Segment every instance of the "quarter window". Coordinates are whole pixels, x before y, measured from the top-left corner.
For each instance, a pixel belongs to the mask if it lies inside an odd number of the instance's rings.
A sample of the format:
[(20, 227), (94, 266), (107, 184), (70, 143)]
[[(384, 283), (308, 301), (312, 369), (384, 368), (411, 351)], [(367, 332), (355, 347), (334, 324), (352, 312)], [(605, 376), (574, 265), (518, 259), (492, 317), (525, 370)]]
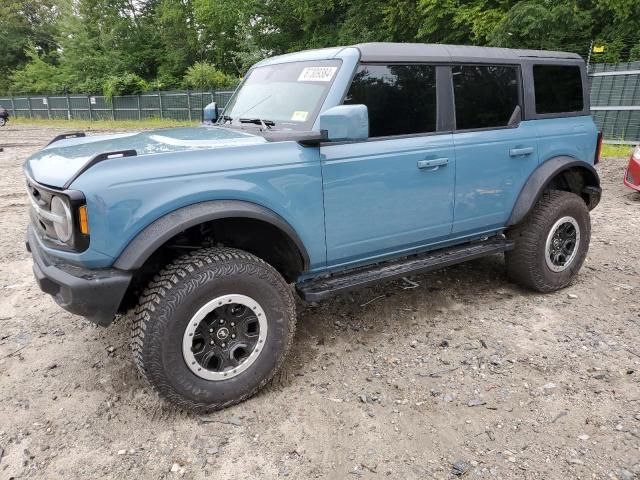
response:
[(436, 90), (435, 67), (428, 65), (360, 65), (357, 71), (343, 104), (364, 104), (368, 107), (370, 137), (379, 137), (432, 132), (436, 131)]
[(533, 70), (536, 113), (541, 114), (563, 113), (578, 112), (583, 111), (583, 93), (581, 72), (579, 66), (545, 65), (534, 65)]
[(459, 65), (452, 68), (455, 100), (456, 128), (459, 130), (502, 127), (507, 125), (518, 103), (518, 91), (517, 68), (509, 66), (497, 66), (489, 65), (485, 66)]

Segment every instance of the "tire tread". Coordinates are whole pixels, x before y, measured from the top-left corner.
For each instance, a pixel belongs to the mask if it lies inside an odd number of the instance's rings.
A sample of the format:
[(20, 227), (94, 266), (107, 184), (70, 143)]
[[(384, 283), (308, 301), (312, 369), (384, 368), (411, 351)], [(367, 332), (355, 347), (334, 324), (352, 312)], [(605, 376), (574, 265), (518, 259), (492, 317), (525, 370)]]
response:
[[(212, 247), (200, 249), (182, 256), (165, 266), (151, 281), (141, 295), (135, 311), (131, 332), (131, 345), (134, 362), (143, 379), (161, 396), (180, 408), (193, 411), (207, 411), (220, 409), (243, 401), (253, 395), (271, 380), (282, 365), (293, 340), (295, 332), (295, 302), (290, 288), (279, 273), (272, 267), (261, 259), (245, 251), (224, 247)], [(176, 305), (202, 284), (222, 276), (242, 273), (256, 276), (277, 286), (285, 305), (284, 317), (289, 319), (286, 346), (280, 354), (275, 367), (257, 386), (238, 397), (223, 403), (214, 404), (198, 402), (184, 397), (175, 391), (170, 385), (160, 362), (159, 342), (147, 336), (153, 322), (169, 322)]]
[[(587, 254), (590, 236), (590, 224), (588, 210), (582, 199), (574, 193), (557, 190), (546, 190), (531, 213), (520, 223), (507, 232), (507, 236), (515, 241), (515, 249), (505, 253), (505, 260), (509, 276), (513, 281), (531, 289), (543, 292), (551, 292), (569, 285), (578, 272)], [(584, 241), (585, 247), (574, 260), (573, 265), (569, 266), (571, 273), (567, 280), (563, 280), (558, 283), (551, 282), (545, 274), (546, 265), (539, 255), (539, 246), (541, 241), (546, 241), (546, 229), (550, 217), (554, 218), (565, 209), (578, 207), (586, 217), (586, 231), (581, 232), (581, 245)]]

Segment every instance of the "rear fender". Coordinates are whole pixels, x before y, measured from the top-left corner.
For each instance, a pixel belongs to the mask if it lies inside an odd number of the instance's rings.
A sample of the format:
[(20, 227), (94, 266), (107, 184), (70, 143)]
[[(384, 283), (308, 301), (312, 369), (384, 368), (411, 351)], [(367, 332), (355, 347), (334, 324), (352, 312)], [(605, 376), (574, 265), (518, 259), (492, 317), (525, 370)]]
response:
[(568, 156), (559, 156), (548, 160), (541, 164), (530, 176), (521, 191), (518, 197), (507, 222), (507, 226), (514, 226), (523, 220), (533, 208), (545, 190), (563, 173), (576, 172), (582, 177), (583, 183), (577, 192), (577, 187), (567, 189), (580, 195), (585, 201), (589, 209), (593, 209), (599, 202), (601, 194), (600, 181), (598, 174), (594, 167), (587, 163)]

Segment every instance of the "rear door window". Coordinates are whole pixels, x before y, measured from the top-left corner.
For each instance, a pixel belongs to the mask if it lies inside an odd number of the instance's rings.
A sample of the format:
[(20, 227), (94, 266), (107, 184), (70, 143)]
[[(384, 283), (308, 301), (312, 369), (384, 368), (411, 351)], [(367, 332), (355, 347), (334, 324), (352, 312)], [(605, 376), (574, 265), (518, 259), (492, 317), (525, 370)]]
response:
[(479, 65), (458, 65), (452, 67), (455, 102), (456, 130), (461, 130), (506, 127), (516, 107), (519, 103), (518, 68), (511, 66)]
[(549, 65), (534, 65), (533, 70), (536, 113), (541, 114), (566, 113), (577, 112), (583, 111), (583, 97), (582, 76), (579, 66)]
[(435, 67), (431, 65), (359, 65), (343, 104), (364, 104), (368, 107), (370, 138), (434, 132), (436, 128), (436, 84)]

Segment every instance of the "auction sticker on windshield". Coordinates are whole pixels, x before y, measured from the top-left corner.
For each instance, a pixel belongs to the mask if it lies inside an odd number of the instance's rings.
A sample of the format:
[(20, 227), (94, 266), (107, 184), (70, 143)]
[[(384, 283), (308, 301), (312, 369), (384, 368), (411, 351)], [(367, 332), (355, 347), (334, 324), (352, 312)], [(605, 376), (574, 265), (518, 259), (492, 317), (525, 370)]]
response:
[(308, 116), (308, 112), (304, 111), (294, 111), (292, 115), (291, 120), (294, 121), (302, 122), (306, 121)]
[(321, 67), (305, 67), (300, 74), (297, 81), (306, 81), (327, 82), (331, 81), (332, 78), (338, 67), (333, 66)]

